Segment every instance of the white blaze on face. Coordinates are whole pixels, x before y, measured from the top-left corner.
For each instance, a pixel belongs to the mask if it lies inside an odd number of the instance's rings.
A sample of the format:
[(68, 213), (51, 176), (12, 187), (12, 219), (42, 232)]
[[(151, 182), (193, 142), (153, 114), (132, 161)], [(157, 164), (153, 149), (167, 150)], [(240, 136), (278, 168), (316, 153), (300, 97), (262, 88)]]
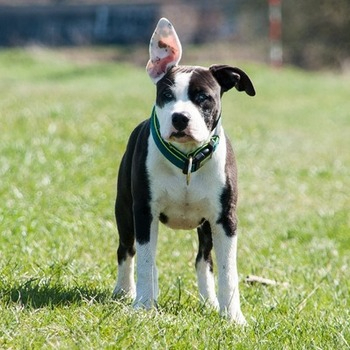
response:
[(210, 138), (210, 133), (198, 108), (189, 98), (188, 93), (189, 85), (191, 80), (192, 72), (188, 73), (180, 73), (176, 74), (173, 85), (171, 89), (175, 97), (173, 101), (167, 103), (161, 108), (157, 107), (157, 113), (160, 125), (160, 132), (163, 139), (169, 142), (182, 143), (181, 140), (177, 140), (171, 137), (173, 133), (177, 132), (172, 123), (172, 117), (174, 113), (181, 113), (186, 112), (189, 116), (190, 119), (187, 127), (183, 131), (191, 140), (189, 143), (195, 144), (197, 147), (205, 143)]

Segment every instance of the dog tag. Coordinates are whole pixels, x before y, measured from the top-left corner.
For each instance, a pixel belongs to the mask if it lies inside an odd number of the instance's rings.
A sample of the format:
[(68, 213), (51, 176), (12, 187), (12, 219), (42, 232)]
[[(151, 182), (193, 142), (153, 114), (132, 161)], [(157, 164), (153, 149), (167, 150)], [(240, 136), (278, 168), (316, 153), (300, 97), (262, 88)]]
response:
[(192, 163), (193, 159), (191, 155), (188, 159), (188, 165), (187, 169), (186, 180), (187, 186), (189, 185), (191, 174), (192, 167)]

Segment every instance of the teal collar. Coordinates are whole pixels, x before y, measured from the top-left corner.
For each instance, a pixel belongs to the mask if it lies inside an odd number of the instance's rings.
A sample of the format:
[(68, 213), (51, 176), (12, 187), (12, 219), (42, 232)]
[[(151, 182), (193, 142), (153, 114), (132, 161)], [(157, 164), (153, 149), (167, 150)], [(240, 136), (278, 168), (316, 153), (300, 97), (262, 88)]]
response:
[(216, 148), (219, 143), (220, 139), (218, 135), (214, 135), (210, 138), (209, 142), (194, 151), (187, 154), (183, 153), (170, 143), (165, 141), (160, 134), (159, 123), (154, 106), (150, 120), (150, 127), (153, 138), (158, 148), (163, 155), (168, 160), (174, 165), (182, 170), (183, 174), (187, 175), (187, 183), (189, 182), (189, 178), (190, 174), (196, 171), (204, 165), (211, 157)]

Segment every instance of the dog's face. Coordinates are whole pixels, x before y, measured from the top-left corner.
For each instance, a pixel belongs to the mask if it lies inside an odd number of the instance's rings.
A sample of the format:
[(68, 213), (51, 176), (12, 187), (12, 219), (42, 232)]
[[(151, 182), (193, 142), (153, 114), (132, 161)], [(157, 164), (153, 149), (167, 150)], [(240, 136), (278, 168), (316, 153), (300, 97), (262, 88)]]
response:
[(223, 93), (234, 87), (240, 91), (244, 91), (251, 96), (255, 95), (254, 88), (248, 76), (240, 69), (224, 65), (214, 65), (208, 68), (193, 66), (178, 66), (182, 53), (181, 44), (171, 23), (164, 18), (159, 21), (150, 42), (150, 59), (146, 68), (149, 75), (157, 87), (156, 102), (156, 109), (162, 138), (167, 141), (178, 145), (189, 150), (193, 147), (197, 147), (207, 142), (216, 127), (221, 111), (221, 97)]
[(209, 69), (198, 67), (175, 66), (171, 68), (167, 73), (157, 84), (156, 105), (156, 109), (160, 127), (160, 132), (163, 139), (169, 142), (200, 145), (207, 141), (215, 127), (220, 114), (221, 106), (220, 98), (221, 88)]

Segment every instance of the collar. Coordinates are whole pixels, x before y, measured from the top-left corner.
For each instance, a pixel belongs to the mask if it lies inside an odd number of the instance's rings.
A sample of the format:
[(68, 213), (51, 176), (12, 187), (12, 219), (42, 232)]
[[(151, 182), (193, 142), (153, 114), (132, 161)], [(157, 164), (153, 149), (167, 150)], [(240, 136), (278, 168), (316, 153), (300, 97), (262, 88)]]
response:
[[(160, 134), (159, 123), (154, 106), (150, 120), (150, 127), (153, 138), (158, 148), (165, 158), (171, 162), (174, 165), (182, 170), (183, 174), (187, 175), (187, 185), (189, 181), (190, 174), (196, 171), (202, 167), (211, 157), (217, 146), (219, 144), (220, 138), (216, 133), (212, 136), (208, 142), (194, 151), (187, 154), (184, 153), (178, 149), (173, 145), (162, 138)], [(214, 127), (216, 129), (217, 122)]]

